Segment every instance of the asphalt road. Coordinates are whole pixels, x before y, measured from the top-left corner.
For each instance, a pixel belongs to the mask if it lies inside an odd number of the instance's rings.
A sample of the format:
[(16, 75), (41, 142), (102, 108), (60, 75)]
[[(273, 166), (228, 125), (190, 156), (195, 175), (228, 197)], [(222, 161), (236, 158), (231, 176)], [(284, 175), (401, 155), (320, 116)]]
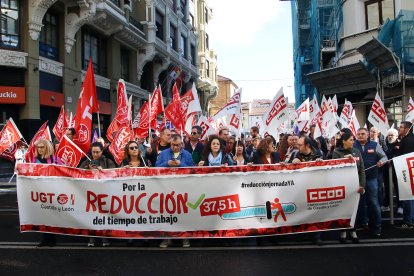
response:
[(383, 234), (380, 239), (372, 238), (369, 233), (361, 232), (357, 233), (362, 241), (358, 244), (338, 244), (338, 232), (328, 232), (323, 234), (324, 246), (314, 245), (312, 235), (292, 235), (274, 238), (222, 240), (218, 239), (208, 240), (193, 240), (191, 248), (182, 248), (179, 241), (175, 241), (172, 247), (161, 249), (157, 240), (143, 241), (136, 241), (133, 247), (127, 247), (124, 240), (111, 240), (111, 246), (91, 248), (86, 247), (87, 238), (83, 237), (59, 236), (56, 246), (38, 248), (37, 245), (41, 237), (40, 233), (20, 233), (16, 197), (13, 186), (7, 187), (3, 185), (0, 190), (0, 275), (169, 275), (316, 275), (414, 275), (414, 230), (399, 230), (390, 225), (388, 220), (383, 220)]

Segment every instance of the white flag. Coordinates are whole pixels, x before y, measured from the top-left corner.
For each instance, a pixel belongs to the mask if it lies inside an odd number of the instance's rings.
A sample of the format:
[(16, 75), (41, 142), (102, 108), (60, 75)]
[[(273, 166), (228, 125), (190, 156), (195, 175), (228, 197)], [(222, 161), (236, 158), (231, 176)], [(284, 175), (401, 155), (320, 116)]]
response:
[(207, 139), (208, 136), (216, 134), (216, 132), (208, 120), (205, 116), (200, 116), (200, 117), (197, 123), (202, 129), (202, 133), (200, 139), (203, 140)]
[(309, 98), (307, 98), (296, 110), (297, 120), (300, 121), (304, 121), (309, 120), (310, 115), (309, 112)]
[(200, 107), (200, 102), (198, 96), (197, 90), (195, 84), (193, 83), (191, 91), (192, 91), (192, 100), (188, 102), (187, 116), (194, 113), (202, 112), (201, 105)]
[(411, 122), (413, 122), (414, 118), (414, 102), (411, 97), (410, 97), (407, 110), (407, 114), (405, 120)]
[(400, 200), (414, 200), (414, 152), (397, 157), (393, 159), (393, 163), (395, 167), (396, 177), (397, 175), (399, 195)]
[(339, 119), (339, 123), (340, 123), (342, 127), (347, 127), (352, 117), (353, 107), (352, 108), (352, 103), (349, 101), (345, 100), (345, 102)]
[(350, 123), (349, 123), (348, 127), (352, 132), (355, 137), (356, 137), (357, 132), (360, 127), (360, 125), (357, 119), (355, 114), (355, 110), (353, 110), (353, 111)]
[(338, 107), (338, 103), (336, 95), (336, 93), (332, 99), (332, 109), (333, 107), (332, 111), (335, 113), (337, 113)]
[(222, 117), (229, 115), (235, 114), (240, 112), (241, 108), (241, 97), (242, 89), (240, 88), (231, 98), (227, 100), (227, 102), (220, 110), (216, 112), (217, 113), (211, 117), (215, 119), (213, 120), (217, 120)]
[(283, 93), (283, 88), (281, 88), (276, 95), (273, 100), (267, 111), (264, 113), (263, 118), (265, 129), (264, 131), (274, 136), (278, 129), (281, 124), (288, 120), (288, 111), (286, 99)]
[(368, 121), (375, 127), (384, 135), (386, 135), (389, 128), (389, 125), (386, 112), (384, 106), (384, 105), (378, 93), (377, 93), (374, 100), (371, 110), (368, 117)]

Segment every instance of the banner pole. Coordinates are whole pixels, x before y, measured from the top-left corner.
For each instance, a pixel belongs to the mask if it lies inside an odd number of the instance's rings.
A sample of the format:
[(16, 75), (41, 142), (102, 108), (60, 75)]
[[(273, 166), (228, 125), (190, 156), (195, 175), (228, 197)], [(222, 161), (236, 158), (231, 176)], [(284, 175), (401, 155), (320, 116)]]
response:
[(392, 169), (392, 165), (390, 162), (388, 170), (389, 172), (389, 199), (390, 217), (390, 224), (393, 225), (394, 225), (394, 211), (393, 194), (393, 184)]
[(97, 114), (98, 118), (98, 133), (99, 137), (103, 137), (101, 135), (100, 120), (100, 114), (98, 110)]

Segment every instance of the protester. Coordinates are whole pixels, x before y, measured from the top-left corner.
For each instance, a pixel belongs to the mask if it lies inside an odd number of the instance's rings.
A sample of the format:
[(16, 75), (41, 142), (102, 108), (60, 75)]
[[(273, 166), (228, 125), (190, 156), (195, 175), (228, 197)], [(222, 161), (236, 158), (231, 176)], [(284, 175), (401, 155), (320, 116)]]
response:
[(32, 160), (32, 163), (55, 164), (62, 164), (61, 160), (53, 154), (53, 148), (52, 144), (48, 141), (43, 139), (40, 139), (35, 142), (35, 146), (36, 148), (34, 156)]
[[(351, 133), (347, 132), (342, 134), (338, 140), (338, 146), (333, 152), (332, 157), (333, 159), (346, 158), (353, 158), (355, 161), (357, 166), (359, 181), (359, 186), (358, 193), (363, 194), (365, 191), (365, 177), (364, 164), (362, 156), (360, 151), (354, 148), (354, 138)], [(350, 236), (353, 243), (358, 243), (359, 239), (356, 233), (355, 228), (350, 230)], [(340, 232), (340, 243), (346, 243), (347, 234), (348, 233), (344, 230)]]
[(288, 140), (291, 135), (292, 134), (284, 134), (283, 136), (282, 134), (279, 142), (278, 149), (277, 149), (280, 156), (281, 160), (285, 160), (289, 145), (288, 144)]
[(121, 163), (121, 166), (129, 168), (134, 167), (145, 167), (147, 162), (146, 163), (144, 159), (141, 155), (141, 151), (139, 145), (136, 141), (129, 141), (126, 145), (124, 149), (124, 158)]
[(326, 156), (328, 152), (328, 149), (327, 144), (325, 140), (322, 136), (316, 137), (314, 137), (316, 126), (315, 124), (314, 124), (310, 126), (309, 133), (309, 137), (314, 141), (312, 146), (322, 151), (323, 156)]
[(294, 134), (293, 135), (289, 135), (287, 140), (288, 146), (285, 156), (284, 161), (287, 162), (291, 158), (292, 154), (296, 153), (298, 150), (297, 144), (298, 140), (298, 136)]
[[(194, 166), (194, 162), (190, 153), (182, 148), (182, 137), (178, 134), (173, 134), (171, 138), (171, 143), (169, 149), (164, 150), (160, 153), (156, 163), (156, 167), (187, 167)], [(171, 240), (165, 239), (158, 245), (162, 248), (166, 248), (171, 244)], [(182, 239), (182, 247), (187, 248), (191, 246), (189, 239)]]
[(228, 139), (229, 135), (230, 137), (229, 128), (225, 126), (222, 126), (219, 131), (219, 138), (221, 138), (223, 142), (225, 147), (226, 147)]
[(165, 129), (162, 129), (160, 135), (159, 140), (154, 139), (154, 140), (151, 145), (151, 147), (147, 148), (147, 158), (150, 162), (150, 166), (155, 166), (158, 156), (160, 152), (166, 149), (170, 148), (171, 135), (171, 131), (167, 128), (163, 128)]
[(190, 153), (182, 148), (182, 137), (178, 134), (173, 134), (171, 137), (170, 148), (164, 150), (160, 153), (156, 162), (155, 167), (187, 167), (194, 166), (194, 162)]
[[(399, 156), (410, 153), (414, 152), (414, 137), (412, 129), (412, 123), (407, 121), (402, 121), (399, 127), (399, 135), (401, 140), (397, 154)], [(403, 209), (403, 221), (399, 228), (404, 229), (413, 229), (413, 224), (414, 220), (413, 215), (414, 204), (414, 200), (409, 201), (402, 201)]]
[(256, 138), (260, 138), (259, 129), (257, 126), (254, 126), (250, 128), (250, 135), (253, 139)]
[(378, 168), (384, 165), (387, 160), (386, 156), (379, 144), (368, 139), (368, 130), (364, 128), (360, 128), (357, 132), (357, 139), (354, 144), (354, 147), (360, 151), (364, 162), (366, 181), (365, 189), (366, 193), (361, 196), (360, 203), (358, 210), (358, 217), (360, 221), (358, 222), (363, 228), (368, 229), (368, 223), (367, 208), (370, 215), (370, 224), (373, 236), (381, 237), (381, 211), (378, 198)]
[(65, 134), (70, 140), (74, 140), (73, 139), (76, 134), (76, 130), (73, 128), (68, 128), (65, 133)]
[(226, 153), (223, 140), (216, 135), (211, 135), (206, 145), (205, 144), (203, 155), (201, 161), (197, 164), (200, 166), (232, 166), (233, 162), (231, 156)]
[(287, 163), (291, 163), (295, 164), (303, 162), (315, 161), (319, 161), (323, 160), (323, 158), (319, 153), (319, 151), (312, 146), (312, 139), (306, 136), (302, 136), (298, 141), (297, 144), (298, 150), (292, 153), (292, 154), (287, 162)]
[[(391, 168), (392, 180), (396, 198), (397, 207), (402, 215), (403, 210), (402, 206), (399, 200), (399, 195), (398, 184), (392, 160), (387, 162), (389, 163), (385, 166), (383, 173), (384, 173), (383, 177), (384, 181), (384, 195), (383, 206), (381, 206), (381, 211), (386, 212), (390, 211), (390, 170)], [(387, 133), (386, 142), (385, 140), (387, 150), (385, 152), (389, 160), (397, 156), (397, 149), (399, 145), (400, 141), (398, 139), (398, 131), (395, 129), (389, 129)]]
[(233, 161), (234, 165), (240, 166), (241, 165), (247, 165), (248, 163), (248, 159), (245, 152), (245, 145), (240, 141), (238, 141), (234, 144), (232, 152), (233, 156)]
[(196, 125), (192, 127), (191, 132), (190, 138), (189, 142), (185, 143), (185, 150), (187, 150), (192, 156), (193, 161), (196, 165), (201, 159), (201, 158), (204, 148), (204, 144), (200, 142), (200, 137), (202, 133), (202, 129), (200, 126)]
[(226, 148), (226, 153), (230, 155), (232, 157), (233, 157), (233, 153), (232, 153), (234, 145), (235, 145), (236, 141), (236, 137), (234, 136), (229, 136), (227, 141)]
[[(85, 169), (100, 169), (98, 170), (114, 168), (116, 167), (114, 163), (103, 155), (103, 147), (102, 143), (98, 142), (95, 142), (91, 144), (90, 149), (92, 156), (91, 160), (87, 159), (88, 160), (83, 161), (79, 167)], [(95, 238), (91, 237), (90, 236), (87, 246), (90, 247), (94, 247), (96, 246), (96, 242)], [(106, 247), (110, 245), (109, 242), (107, 238), (102, 238), (102, 247)]]
[(261, 141), (257, 148), (257, 150), (254, 156), (253, 157), (253, 164), (276, 164), (280, 162), (280, 158), (278, 153), (276, 151), (275, 153), (275, 148), (274, 139), (271, 139), (273, 138), (269, 136), (261, 140)]

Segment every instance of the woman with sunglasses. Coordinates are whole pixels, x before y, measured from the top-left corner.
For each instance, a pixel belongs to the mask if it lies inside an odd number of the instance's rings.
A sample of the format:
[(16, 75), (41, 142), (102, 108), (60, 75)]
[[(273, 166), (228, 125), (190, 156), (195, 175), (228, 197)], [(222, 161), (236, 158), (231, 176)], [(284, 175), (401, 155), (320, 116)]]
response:
[(129, 141), (126, 145), (124, 149), (124, 158), (121, 163), (121, 167), (143, 167), (147, 166), (147, 163), (142, 156), (140, 148), (137, 142), (135, 141)]

